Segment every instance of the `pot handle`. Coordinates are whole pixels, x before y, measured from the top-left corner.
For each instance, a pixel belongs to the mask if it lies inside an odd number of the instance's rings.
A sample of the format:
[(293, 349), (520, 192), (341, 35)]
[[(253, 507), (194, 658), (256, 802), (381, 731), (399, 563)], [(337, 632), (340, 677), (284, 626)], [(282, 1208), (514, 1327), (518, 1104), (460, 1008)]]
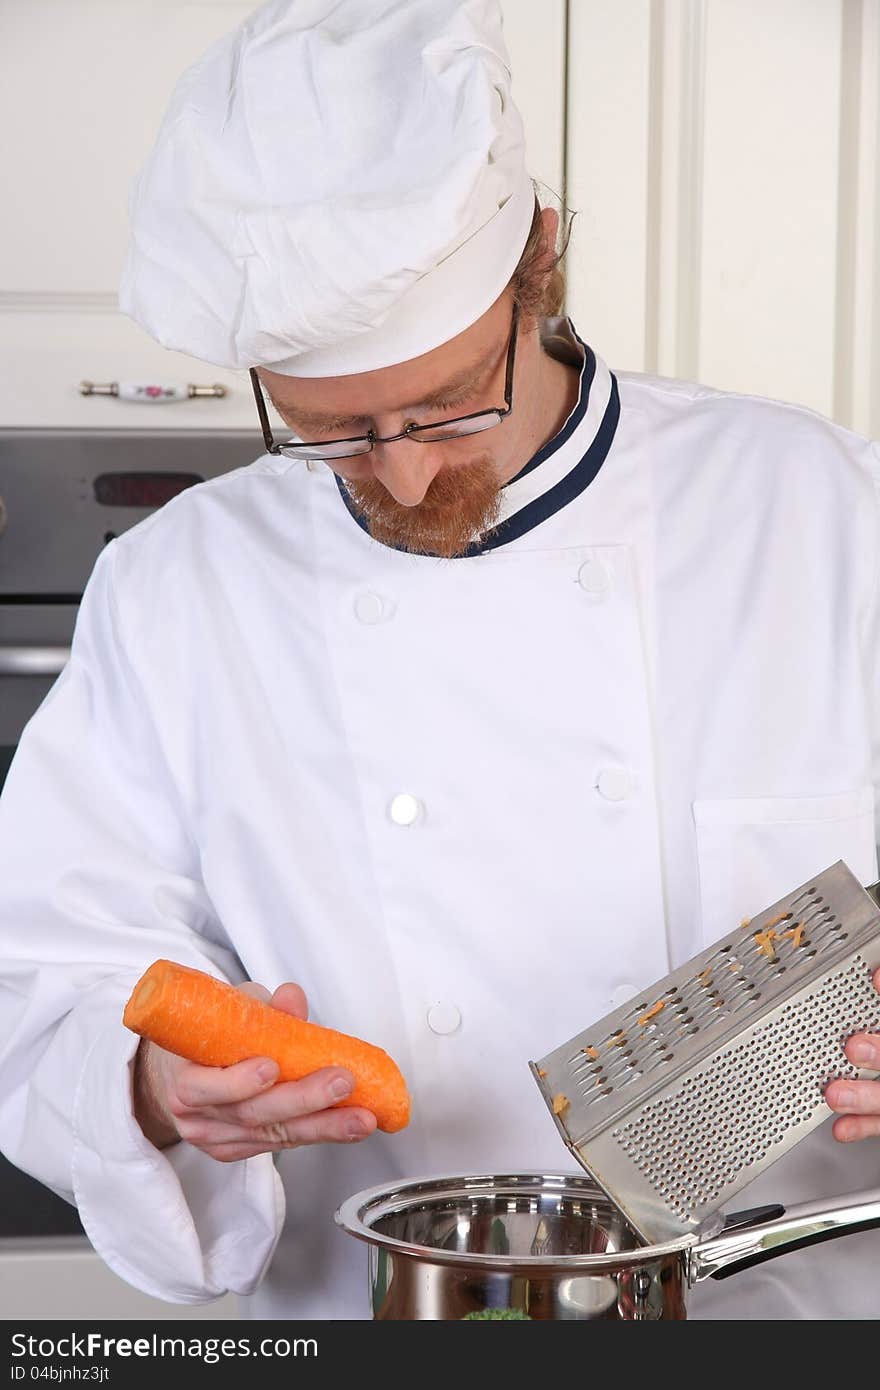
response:
[(709, 1276), (722, 1279), (782, 1254), (830, 1239), (880, 1226), (880, 1188), (872, 1191), (843, 1196), (831, 1201), (817, 1201), (788, 1208), (775, 1208), (780, 1214), (769, 1220), (761, 1220), (766, 1211), (757, 1213), (757, 1221), (742, 1223), (751, 1213), (730, 1216), (721, 1234), (694, 1244), (689, 1250), (689, 1280), (692, 1285)]

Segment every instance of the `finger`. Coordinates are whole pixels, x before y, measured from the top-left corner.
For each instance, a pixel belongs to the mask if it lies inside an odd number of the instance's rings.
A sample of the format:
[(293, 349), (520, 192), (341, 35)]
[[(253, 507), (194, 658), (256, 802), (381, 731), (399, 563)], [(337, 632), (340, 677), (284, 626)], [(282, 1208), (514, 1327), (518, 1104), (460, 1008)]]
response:
[(194, 1063), (182, 1062), (176, 1077), (169, 1106), (175, 1115), (196, 1109), (234, 1105), (267, 1091), (277, 1080), (278, 1066), (272, 1059), (255, 1057), (227, 1067), (207, 1067)]
[(308, 1003), (305, 993), (297, 983), (287, 982), (279, 986), (271, 997), (272, 1007), (293, 1015), (305, 1021), (308, 1017)]
[(834, 1121), (832, 1132), (835, 1139), (841, 1142), (856, 1142), (864, 1139), (880, 1137), (880, 1116), (858, 1115), (848, 1115)]
[(875, 989), (880, 993), (880, 967), (875, 972), (873, 976), (873, 984)]
[(346, 1107), (339, 1110), (313, 1113), (282, 1122), (272, 1123), (259, 1129), (255, 1137), (273, 1148), (292, 1148), (324, 1143), (347, 1144), (360, 1141), (368, 1137), (377, 1129), (376, 1118), (371, 1112), (360, 1108)]
[(262, 1000), (269, 1003), (271, 997), (270, 991), (264, 986), (252, 981), (246, 981), (236, 986), (241, 992)]
[(250, 1146), (254, 1152), (266, 1152), (318, 1143), (352, 1143), (367, 1137), (376, 1130), (375, 1116), (369, 1111), (358, 1108), (347, 1108), (343, 1111), (329, 1111), (271, 1123), (252, 1130), (195, 1115), (180, 1121), (181, 1137), (194, 1146), (211, 1153), (235, 1147)]
[(295, 1082), (282, 1082), (257, 1095), (250, 1095), (233, 1104), (207, 1105), (201, 1108), (206, 1116), (252, 1129), (337, 1107), (352, 1094), (355, 1079), (345, 1070), (338, 1068), (323, 1068)]
[(831, 1109), (847, 1114), (870, 1115), (880, 1117), (880, 1082), (872, 1080), (848, 1081), (834, 1081), (826, 1088), (825, 1099)]
[(844, 1050), (849, 1061), (855, 1065), (873, 1070), (880, 1070), (880, 1035), (865, 1033), (855, 1035), (848, 1040)]

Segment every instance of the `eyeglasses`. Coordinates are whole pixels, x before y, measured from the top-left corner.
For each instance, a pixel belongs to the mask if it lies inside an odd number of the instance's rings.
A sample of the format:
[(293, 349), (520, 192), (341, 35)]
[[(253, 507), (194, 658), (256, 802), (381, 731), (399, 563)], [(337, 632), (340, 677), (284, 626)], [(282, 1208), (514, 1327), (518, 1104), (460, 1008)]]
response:
[(418, 444), (437, 443), (469, 436), (495, 427), (511, 414), (513, 407), (513, 382), (518, 323), (518, 306), (514, 304), (511, 330), (507, 353), (504, 396), (506, 405), (428, 424), (408, 423), (402, 432), (383, 438), (370, 431), (364, 436), (315, 442), (297, 442), (275, 443), (259, 378), (254, 368), (249, 370), (267, 452), (295, 459), (326, 461), (370, 453), (375, 445), (405, 439)]

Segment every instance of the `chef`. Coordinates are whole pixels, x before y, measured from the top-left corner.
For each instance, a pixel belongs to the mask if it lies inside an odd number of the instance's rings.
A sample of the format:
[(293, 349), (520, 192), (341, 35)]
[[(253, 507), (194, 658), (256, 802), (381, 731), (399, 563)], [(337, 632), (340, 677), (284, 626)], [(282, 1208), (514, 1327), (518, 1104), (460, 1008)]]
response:
[[(234, 1290), (247, 1317), (368, 1318), (365, 1248), (334, 1227), (333, 1210), (352, 1192), (409, 1175), (573, 1169), (526, 1065), (840, 857), (867, 884), (877, 877), (877, 789), (880, 782), (879, 449), (803, 408), (610, 370), (558, 310), (557, 214), (536, 208), (496, 2), (483, 0), (275, 0), (218, 43), (182, 79), (135, 192), (121, 306), (164, 345), (253, 375), (266, 452), (248, 466), (191, 489), (103, 549), (82, 601), (70, 661), (23, 735), (0, 806), (0, 1141), (11, 1160), (75, 1204), (96, 1251), (120, 1277), (159, 1299), (196, 1304)], [(281, 1085), (266, 1058), (204, 1069), (141, 1042), (120, 1021), (137, 976), (158, 956), (200, 968), (386, 1049), (400, 1064), (415, 1099), (410, 1127), (387, 1136), (367, 1111), (337, 1105), (352, 1083), (340, 1067)], [(782, 1258), (692, 1295), (691, 1315), (730, 1318), (878, 1317), (880, 1236), (872, 1231)], [(742, 1206), (836, 1195), (880, 1183), (880, 1084), (865, 1080), (827, 1093), (837, 1115), (743, 1194)], [(877, 1067), (880, 1036), (858, 1044)]]

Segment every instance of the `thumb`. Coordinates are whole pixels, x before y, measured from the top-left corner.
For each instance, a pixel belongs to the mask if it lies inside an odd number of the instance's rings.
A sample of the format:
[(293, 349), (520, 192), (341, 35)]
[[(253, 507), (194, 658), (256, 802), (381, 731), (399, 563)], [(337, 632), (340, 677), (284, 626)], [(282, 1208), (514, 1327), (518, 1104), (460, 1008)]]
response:
[(285, 982), (276, 989), (270, 1000), (271, 1006), (305, 1021), (308, 1019), (308, 1002), (304, 991), (298, 984), (291, 982)]

